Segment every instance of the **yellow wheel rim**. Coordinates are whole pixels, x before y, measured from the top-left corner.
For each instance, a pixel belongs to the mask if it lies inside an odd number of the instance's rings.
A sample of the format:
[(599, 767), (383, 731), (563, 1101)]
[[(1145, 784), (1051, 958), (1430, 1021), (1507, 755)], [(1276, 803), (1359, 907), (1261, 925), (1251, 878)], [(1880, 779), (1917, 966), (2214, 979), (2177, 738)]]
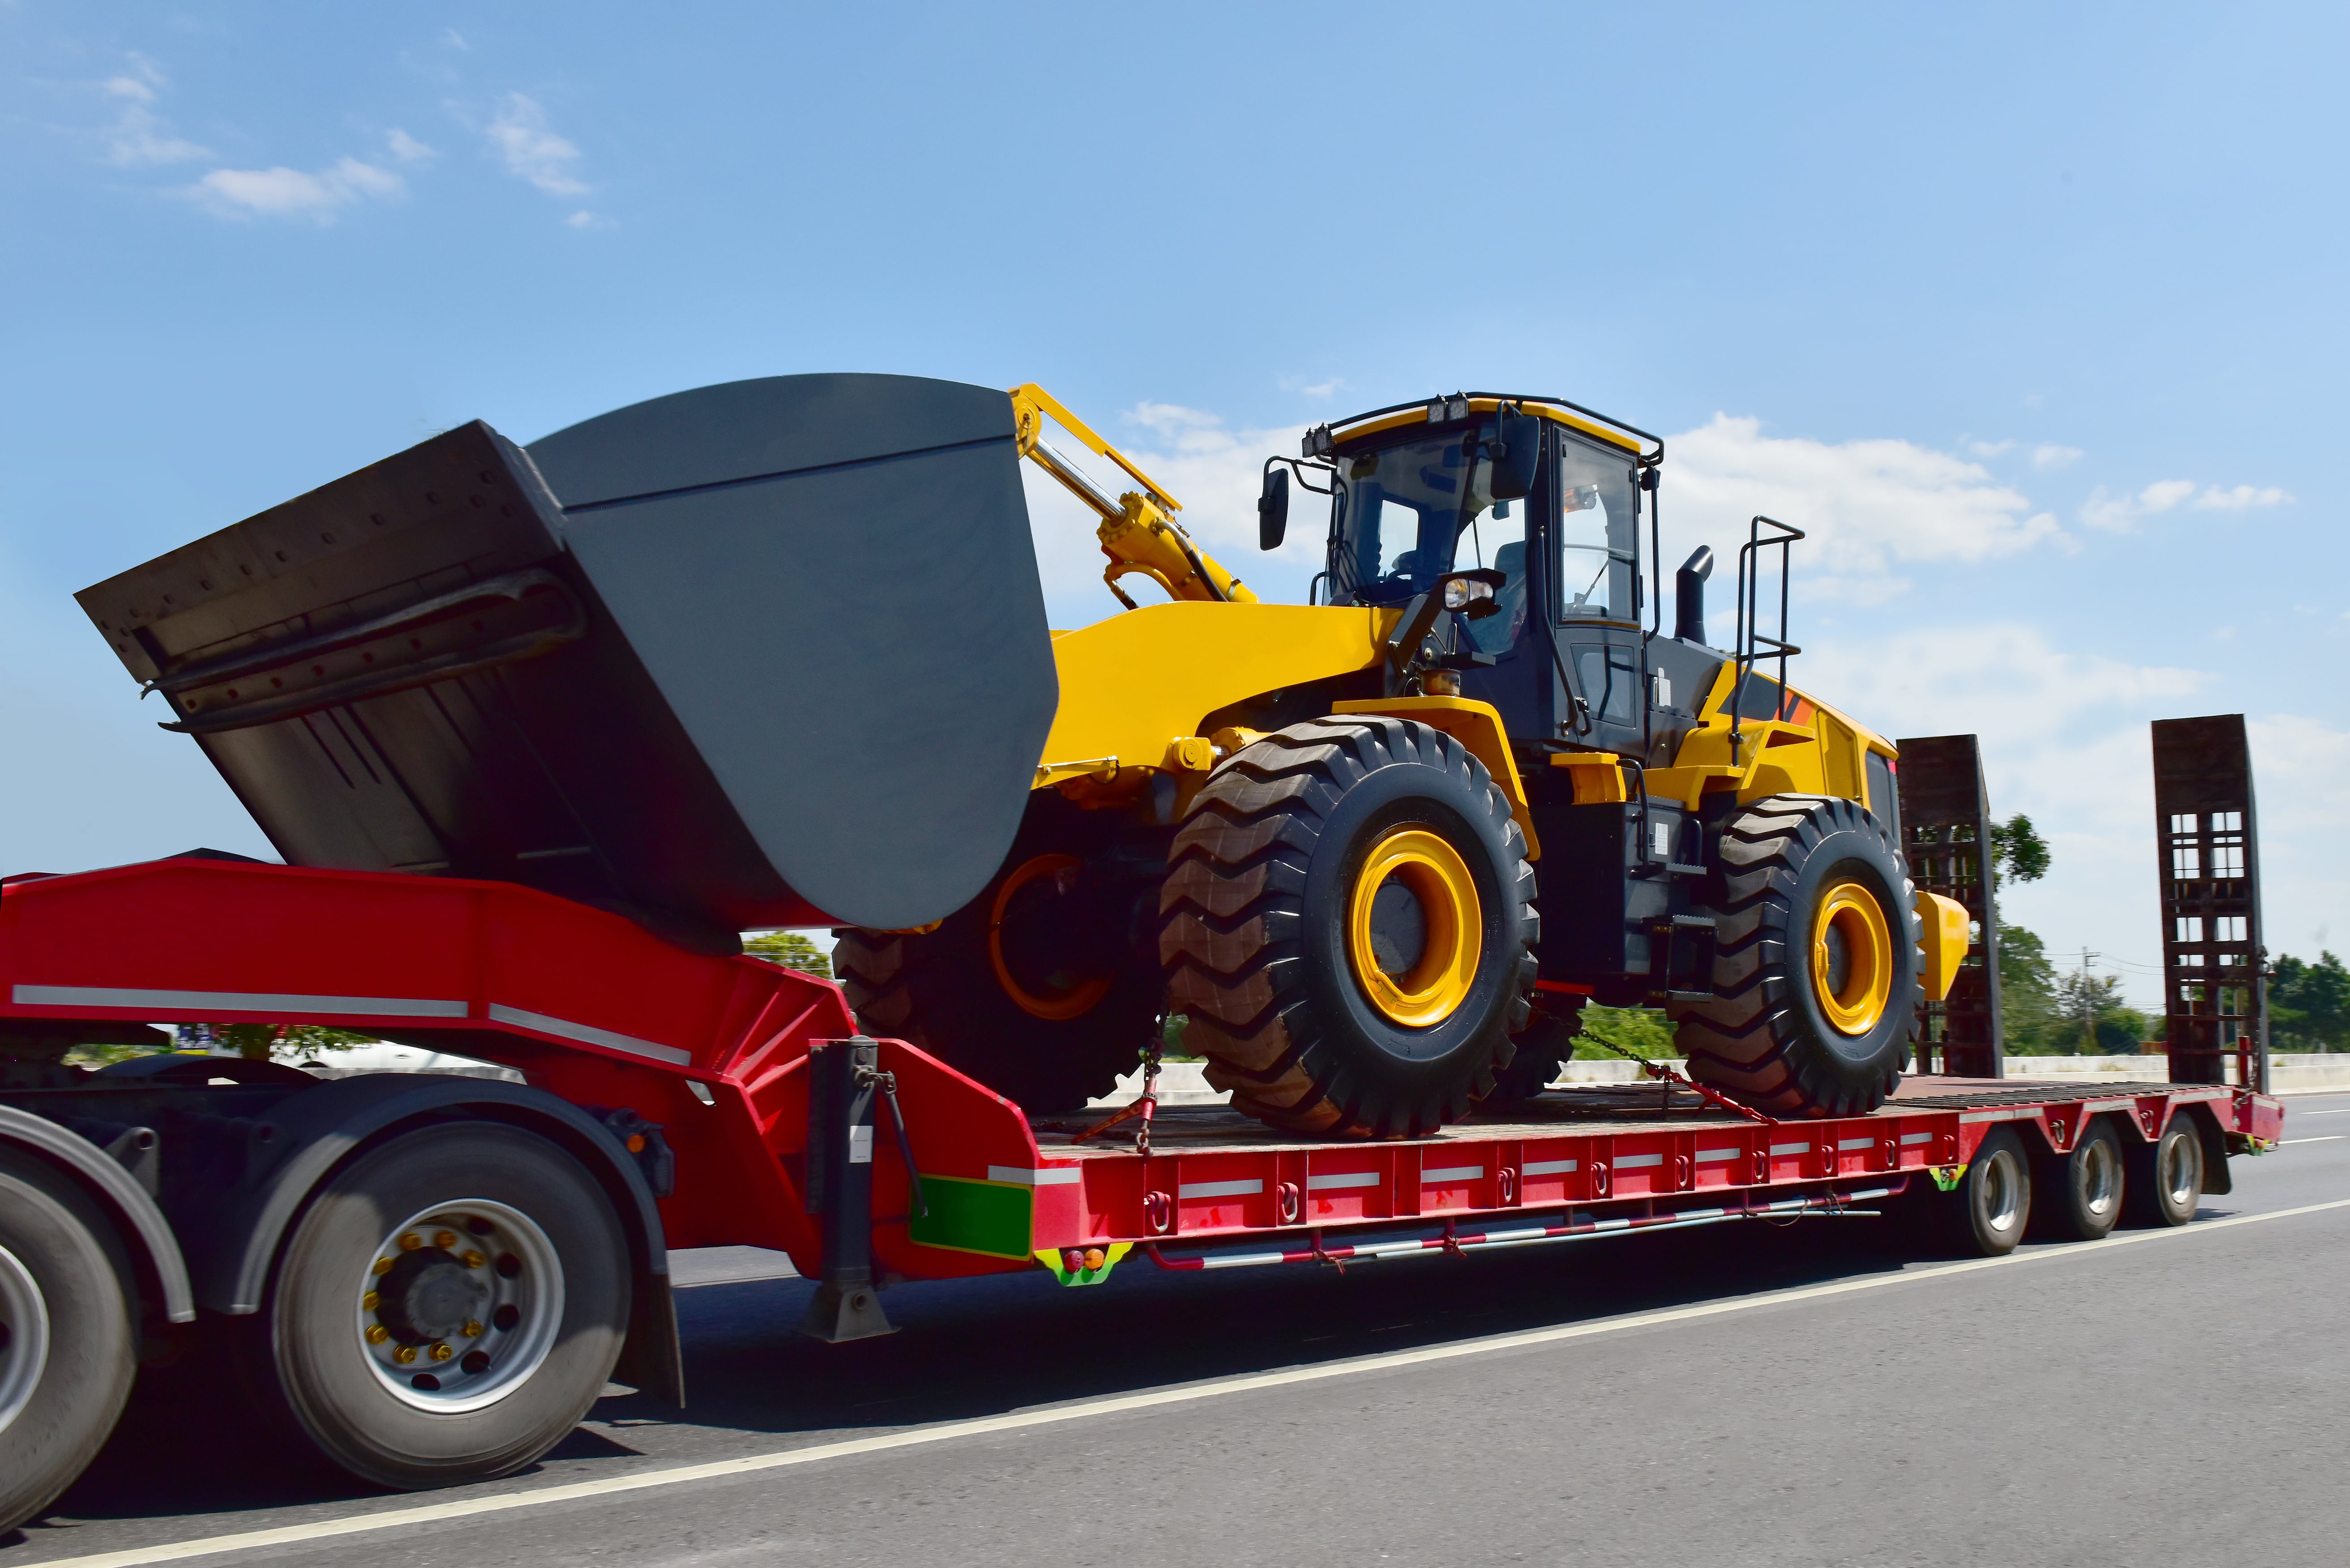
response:
[(1030, 858), (1003, 881), (992, 903), (987, 941), (991, 966), (1003, 990), (1022, 1010), (1042, 1020), (1059, 1022), (1079, 1017), (1097, 1004), (1110, 989), (1111, 978), (1104, 975), (1083, 980), (1067, 990), (1038, 994), (1026, 989), (1013, 973), (1004, 957), (1003, 935), (1006, 913), (1014, 896), (1029, 884), (1044, 877), (1075, 873), (1082, 864), (1077, 857), (1065, 854), (1045, 854)]
[(1883, 1016), (1889, 999), (1893, 971), (1891, 942), (1885, 914), (1877, 899), (1860, 883), (1846, 880), (1827, 889), (1815, 916), (1811, 946), (1811, 965), (1815, 994), (1831, 1026), (1848, 1035), (1866, 1034)]
[[(1423, 828), (1410, 827), (1393, 830), (1374, 846), (1359, 870), (1351, 892), (1347, 930), (1349, 961), (1364, 994), (1384, 1017), (1407, 1027), (1430, 1027), (1449, 1018), (1469, 997), (1482, 956), (1482, 909), (1471, 873), (1459, 853), (1445, 839)], [(1391, 933), (1374, 928), (1382, 891), (1392, 886), (1417, 906), (1421, 939), (1417, 953), (1395, 953)], [(1398, 893), (1388, 894), (1388, 925), (1396, 909)]]

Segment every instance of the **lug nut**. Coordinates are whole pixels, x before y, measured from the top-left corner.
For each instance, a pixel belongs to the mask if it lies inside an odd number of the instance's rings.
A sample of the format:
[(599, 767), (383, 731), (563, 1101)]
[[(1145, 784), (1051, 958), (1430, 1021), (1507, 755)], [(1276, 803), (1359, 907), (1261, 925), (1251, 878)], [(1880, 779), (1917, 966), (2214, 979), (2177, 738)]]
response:
[(371, 1268), (371, 1273), (380, 1277), (389, 1272), (395, 1265), (395, 1261), (388, 1256), (376, 1260)]
[(414, 1346), (403, 1345), (396, 1348), (393, 1354), (394, 1360), (400, 1365), (412, 1364), (418, 1355)]
[(462, 1261), (467, 1269), (477, 1269), (483, 1267), (486, 1261), (484, 1254), (476, 1250), (469, 1250), (462, 1255)]
[(401, 1235), (397, 1243), (402, 1251), (412, 1251), (423, 1246), (423, 1238), (415, 1232), (408, 1232)]
[(429, 1355), (433, 1362), (445, 1362), (452, 1357), (454, 1352), (446, 1343), (436, 1343), (430, 1347)]
[(380, 1345), (390, 1340), (390, 1334), (389, 1329), (380, 1324), (369, 1325), (365, 1332), (365, 1336), (369, 1343)]
[(481, 1336), (484, 1332), (484, 1324), (478, 1321), (469, 1321), (463, 1326), (462, 1333), (464, 1337), (474, 1338)]
[(380, 1305), (380, 1292), (370, 1291), (362, 1295), (362, 1310), (374, 1311)]
[(444, 1250), (451, 1249), (457, 1245), (458, 1238), (454, 1231), (442, 1230), (435, 1232), (432, 1240), (434, 1247)]

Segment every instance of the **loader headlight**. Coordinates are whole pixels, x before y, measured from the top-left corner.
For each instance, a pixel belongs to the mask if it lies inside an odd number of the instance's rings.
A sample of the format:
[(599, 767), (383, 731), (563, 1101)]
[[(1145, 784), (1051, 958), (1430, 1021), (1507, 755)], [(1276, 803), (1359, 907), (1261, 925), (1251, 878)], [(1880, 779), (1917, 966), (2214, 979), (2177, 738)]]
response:
[(1463, 611), (1477, 601), (1492, 599), (1495, 592), (1491, 585), (1482, 581), (1457, 577), (1447, 580), (1443, 587), (1443, 606), (1449, 611)]

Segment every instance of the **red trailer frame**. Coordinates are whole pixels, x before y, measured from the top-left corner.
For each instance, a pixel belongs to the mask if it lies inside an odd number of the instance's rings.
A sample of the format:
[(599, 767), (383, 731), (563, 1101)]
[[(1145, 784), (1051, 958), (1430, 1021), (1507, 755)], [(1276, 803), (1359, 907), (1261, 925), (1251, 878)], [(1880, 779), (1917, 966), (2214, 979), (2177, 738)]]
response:
[[(1478, 1119), (1419, 1139), (1345, 1144), (1299, 1142), (1219, 1108), (1161, 1111), (1149, 1149), (1081, 1139), (1083, 1120), (1033, 1120), (1009, 1100), (899, 1041), (880, 1042), (879, 1066), (891, 1076), (921, 1190), (917, 1201), (894, 1136), (873, 1137), (871, 1257), (880, 1278), (935, 1279), (1045, 1266), (1068, 1284), (1097, 1282), (1135, 1246), (1175, 1268), (1409, 1255), (1825, 1210), (1893, 1193), (1918, 1177), (1951, 1182), (1994, 1126), (2028, 1123), (2046, 1155), (2067, 1153), (2094, 1116), (2109, 1116), (2150, 1143), (2181, 1106), (2198, 1116), (2214, 1152), (2260, 1152), (2280, 1137), (2283, 1107), (2274, 1097), (2231, 1086), (2123, 1084), (2081, 1087), (1922, 1077), (1870, 1116), (1782, 1123), (1706, 1105), (1664, 1086), (1550, 1095), (1501, 1121)], [(13, 877), (0, 888), (0, 1016), (22, 1027), (96, 1021), (312, 1023), (361, 1030), (505, 1064), (571, 1105), (629, 1108), (661, 1128), (675, 1158), (675, 1189), (659, 1201), (667, 1245), (747, 1244), (782, 1250), (811, 1278), (824, 1271), (820, 1228), (807, 1210), (809, 1049), (856, 1030), (837, 987), (757, 959), (687, 953), (620, 917), (512, 885), (186, 857), (66, 876)]]

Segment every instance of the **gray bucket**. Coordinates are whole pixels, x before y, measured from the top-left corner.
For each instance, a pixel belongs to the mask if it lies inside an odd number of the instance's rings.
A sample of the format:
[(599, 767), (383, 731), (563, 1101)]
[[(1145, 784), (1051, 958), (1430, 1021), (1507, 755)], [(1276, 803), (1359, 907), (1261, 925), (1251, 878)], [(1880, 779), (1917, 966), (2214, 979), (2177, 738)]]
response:
[(823, 374), (734, 382), (656, 399), (579, 423), (522, 449), (476, 421), (87, 589), (76, 597), (134, 676), (161, 692), (289, 864), (497, 878), (618, 909), (691, 945), (726, 947), (740, 929), (786, 924), (924, 925), (964, 904), (997, 868), (1015, 833), (1058, 695), (1005, 392), (916, 377)]

